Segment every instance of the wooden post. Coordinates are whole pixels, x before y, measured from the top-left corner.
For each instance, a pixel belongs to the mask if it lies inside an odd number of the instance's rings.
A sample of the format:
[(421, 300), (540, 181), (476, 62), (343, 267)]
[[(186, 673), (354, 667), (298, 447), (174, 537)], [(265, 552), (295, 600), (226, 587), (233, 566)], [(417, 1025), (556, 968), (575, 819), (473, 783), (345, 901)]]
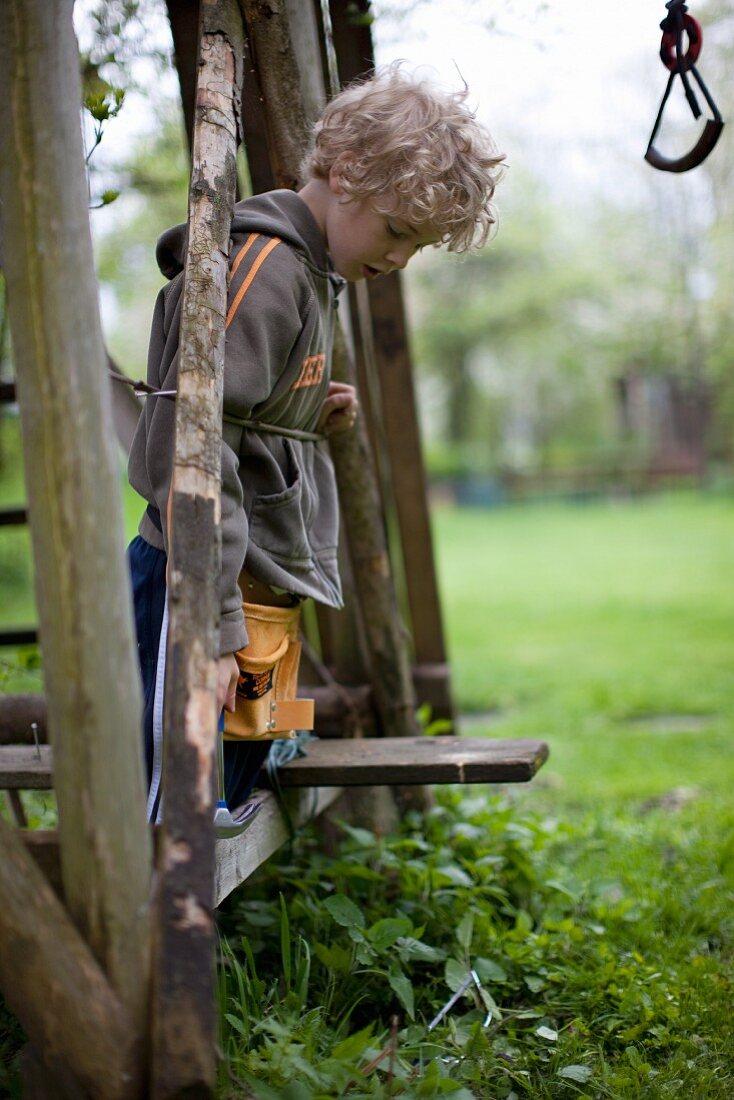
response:
[[(396, 272), (366, 285), (373, 328), (372, 353), (382, 399), (380, 415), (387, 436), (392, 489), (399, 526), (415, 659), (420, 702), (429, 701), (436, 716), (454, 718), (427, 499), (427, 487), (423, 461), (408, 335), (400, 274)], [(364, 76), (374, 68), (375, 62), (369, 17), (371, 0), (329, 0), (333, 38), (340, 79), (343, 84)]]
[[(124, 546), (118, 463), (94, 273), (80, 117), (79, 61), (72, 23), (72, 0), (5, 0), (0, 6), (0, 209), (22, 431), (51, 740), (54, 746), (64, 889), (70, 913), (125, 1006), (135, 1035), (142, 1036), (147, 1017), (151, 843), (145, 819), (140, 719), (141, 701)], [(40, 979), (34, 996), (42, 1003), (47, 991)]]
[[(366, 426), (360, 421), (351, 432), (333, 436), (331, 444), (345, 528), (371, 664), (371, 676), (375, 702), (385, 736), (415, 736), (419, 732), (416, 721), (409, 649), (400, 616), (387, 547), (379, 491), (374, 470)], [(344, 338), (335, 347), (333, 375), (337, 379), (355, 384), (356, 373)]]
[[(343, 518), (360, 608), (368, 646), (375, 700), (385, 735), (416, 735), (415, 703), (408, 652), (401, 625), (385, 538), (383, 517), (365, 426), (359, 421), (354, 430), (331, 439)], [(299, 71), (320, 69), (321, 57), (307, 55), (309, 36), (303, 33), (299, 43), (304, 55), (298, 56), (288, 22), (286, 4), (269, 3), (266, 8), (255, 0), (240, 0), (246, 17), (252, 51), (264, 99), (271, 157), (278, 185), (295, 187), (300, 181), (300, 165), (306, 149), (307, 128), (306, 115), (298, 79)], [(354, 383), (355, 378), (346, 341), (337, 331), (333, 368), (333, 377)]]
[(213, 897), (216, 698), (221, 551), (220, 494), (222, 397), (229, 240), (235, 192), (235, 162), (242, 76), (243, 30), (237, 0), (202, 0), (199, 62), (189, 207), (189, 237), (185, 267), (181, 317), (174, 470), (170, 503), (169, 609), (170, 613), (164, 717), (163, 825), (159, 857), (160, 891), (154, 978), (152, 1096), (157, 1099), (212, 1096), (216, 1076)]

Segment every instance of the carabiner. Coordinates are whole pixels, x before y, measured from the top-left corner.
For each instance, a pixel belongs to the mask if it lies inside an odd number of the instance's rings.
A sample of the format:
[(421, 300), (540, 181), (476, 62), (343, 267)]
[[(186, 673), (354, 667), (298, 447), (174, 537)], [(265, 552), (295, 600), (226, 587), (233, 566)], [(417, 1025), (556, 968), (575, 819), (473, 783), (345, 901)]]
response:
[[(657, 170), (680, 173), (689, 170), (701, 164), (711, 152), (716, 144), (724, 125), (721, 115), (716, 105), (695, 65), (703, 45), (703, 33), (699, 22), (687, 13), (686, 4), (680, 0), (669, 0), (666, 7), (670, 13), (660, 25), (663, 32), (660, 50), (660, 58), (670, 74), (645, 155), (645, 160)], [(667, 158), (653, 146), (676, 75), (679, 75), (694, 118), (699, 118), (701, 114), (697, 99), (688, 79), (688, 72), (693, 75), (713, 116), (705, 122), (704, 129), (695, 146), (687, 153), (677, 158)], [(686, 54), (682, 54), (682, 40), (684, 31), (689, 39)]]

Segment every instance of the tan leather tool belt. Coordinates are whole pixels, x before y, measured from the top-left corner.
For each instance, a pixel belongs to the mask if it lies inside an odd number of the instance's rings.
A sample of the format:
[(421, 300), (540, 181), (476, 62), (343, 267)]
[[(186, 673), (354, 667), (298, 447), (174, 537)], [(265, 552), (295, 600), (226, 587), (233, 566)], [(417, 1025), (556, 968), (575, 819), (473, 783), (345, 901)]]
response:
[(235, 714), (225, 712), (224, 740), (264, 740), (295, 737), (297, 730), (312, 730), (314, 723), (314, 700), (296, 699), (301, 646), (298, 637), (300, 607), (281, 607), (244, 603), (243, 607), (249, 639), (248, 645), (235, 654), (239, 670)]

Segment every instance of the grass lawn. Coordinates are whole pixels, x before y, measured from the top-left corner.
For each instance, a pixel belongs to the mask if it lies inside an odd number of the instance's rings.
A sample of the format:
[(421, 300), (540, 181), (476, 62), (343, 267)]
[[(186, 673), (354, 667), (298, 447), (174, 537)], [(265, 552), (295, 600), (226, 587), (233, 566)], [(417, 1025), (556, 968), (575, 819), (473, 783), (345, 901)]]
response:
[(734, 509), (731, 501), (683, 496), (611, 504), (539, 506), (493, 512), (439, 511), (435, 517), (439, 568), (456, 691), (462, 711), (498, 711), (484, 727), (479, 715), (469, 729), (504, 736), (542, 736), (550, 742), (553, 756), (533, 790), (553, 788), (553, 805), (591, 806), (601, 797), (625, 803), (652, 797), (676, 786), (700, 785), (706, 796), (725, 792), (733, 779), (729, 762), (734, 711)]
[[(464, 731), (503, 737), (538, 736), (550, 742), (551, 758), (530, 787), (513, 791), (514, 806), (559, 822), (559, 831), (541, 858), (544, 874), (551, 870), (574, 898), (579, 913), (597, 913), (621, 972), (626, 954), (633, 968), (667, 974), (667, 994), (676, 1004), (676, 1038), (662, 1060), (648, 1058), (650, 1040), (641, 1003), (638, 1025), (624, 1028), (631, 1046), (621, 1048), (601, 1092), (581, 1090), (583, 1095), (721, 1097), (734, 1095), (731, 1000), (734, 863), (734, 812), (732, 808), (734, 701), (734, 504), (730, 499), (672, 496), (629, 502), (539, 506), (491, 512), (442, 510), (435, 517), (440, 577), (457, 694), (462, 710), (479, 712)], [(593, 1000), (604, 966), (586, 973), (587, 990), (577, 986), (585, 968), (566, 978), (574, 1011)], [(620, 905), (614, 931), (602, 913)], [(535, 1095), (563, 1095), (552, 1087), (536, 1085)], [(617, 1016), (610, 1010), (601, 1033)]]
[[(429, 819), (408, 819), (398, 836), (383, 838), (352, 827), (335, 857), (322, 854), (312, 833), (270, 863), (224, 908), (219, 926), (227, 941), (220, 977), (223, 1067), (221, 1096), (314, 1100), (327, 1096), (477, 1097), (483, 1100), (583, 1097), (637, 1098), (678, 1097), (723, 1100), (734, 1095), (731, 961), (734, 938), (734, 813), (731, 804), (734, 697), (734, 501), (721, 497), (678, 495), (626, 502), (540, 505), (491, 511), (439, 509), (435, 515), (437, 553), (455, 691), (467, 732), (502, 737), (540, 737), (550, 742), (551, 759), (527, 788), (443, 790)], [(0, 535), (0, 595), (5, 621), (23, 621), (32, 614), (24, 552)], [(427, 1025), (473, 965), (486, 992), (464, 995), (429, 1036)], [(22, 690), (39, 672), (6, 663), (0, 690)], [(139, 505), (126, 496), (127, 529), (132, 532)]]

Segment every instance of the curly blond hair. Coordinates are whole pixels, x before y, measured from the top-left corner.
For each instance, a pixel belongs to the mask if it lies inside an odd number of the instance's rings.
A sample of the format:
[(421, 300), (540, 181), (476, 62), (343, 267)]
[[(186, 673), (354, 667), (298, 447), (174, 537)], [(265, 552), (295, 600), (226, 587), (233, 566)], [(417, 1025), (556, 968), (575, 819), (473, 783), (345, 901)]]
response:
[(313, 147), (304, 161), (304, 176), (328, 179), (332, 167), (337, 169), (344, 192), (354, 199), (368, 199), (377, 211), (404, 219), (417, 228), (430, 225), (450, 251), (463, 252), (483, 246), (498, 219), (492, 200), (505, 157), (498, 150), (488, 130), (477, 119), (466, 104), (468, 90), (445, 92), (430, 80), (408, 74), (398, 62), (377, 71), (368, 79), (352, 83), (328, 103), (313, 133)]

